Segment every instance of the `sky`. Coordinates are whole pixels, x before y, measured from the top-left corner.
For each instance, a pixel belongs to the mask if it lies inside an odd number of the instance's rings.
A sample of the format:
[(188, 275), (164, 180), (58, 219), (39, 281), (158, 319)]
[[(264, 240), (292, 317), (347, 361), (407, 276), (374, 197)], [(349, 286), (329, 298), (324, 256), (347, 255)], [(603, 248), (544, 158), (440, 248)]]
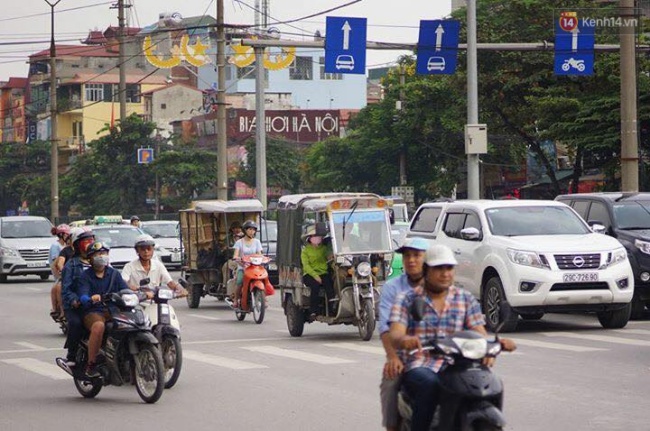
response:
[[(283, 39), (310, 40), (317, 29), (324, 35), (326, 16), (368, 18), (367, 41), (417, 43), (419, 22), (423, 19), (429, 20), (442, 18), (450, 14), (452, 0), (362, 0), (355, 2), (351, 0), (270, 0), (269, 25), (279, 28)], [(26, 77), (28, 72), (27, 59), (29, 55), (49, 47), (50, 33), (50, 4), (57, 0), (3, 0), (3, 15), (0, 19), (0, 82), (12, 76)], [(104, 30), (110, 25), (117, 26), (117, 9), (109, 9), (117, 0), (61, 0), (55, 7), (55, 38), (58, 44), (77, 44), (84, 39), (90, 30)], [(216, 17), (216, 0), (124, 0), (134, 6), (129, 9), (129, 26), (143, 27), (157, 22), (160, 12), (179, 12), (183, 17), (200, 16), (206, 14)], [(240, 24), (254, 24), (254, 0), (224, 0), (225, 23)], [(369, 50), (367, 54), (367, 68), (392, 64), (404, 52)], [(299, 19), (348, 4), (342, 8), (286, 25), (273, 25), (278, 22)]]

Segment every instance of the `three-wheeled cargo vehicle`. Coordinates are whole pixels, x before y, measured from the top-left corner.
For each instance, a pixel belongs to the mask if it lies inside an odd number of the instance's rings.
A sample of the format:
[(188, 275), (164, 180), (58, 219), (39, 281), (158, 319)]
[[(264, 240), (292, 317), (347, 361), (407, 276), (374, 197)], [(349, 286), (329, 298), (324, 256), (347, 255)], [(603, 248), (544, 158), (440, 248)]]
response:
[(264, 208), (258, 199), (228, 201), (218, 200), (211, 200), (193, 201), (191, 208), (179, 211), (181, 234), (184, 253), (182, 271), (184, 277), (189, 284), (187, 301), (190, 308), (197, 308), (202, 297), (207, 295), (213, 296), (222, 301), (233, 294), (234, 287), (230, 282), (230, 292), (228, 287), (230, 276), (227, 262), (232, 258), (233, 252), (232, 246), (237, 239), (233, 237), (230, 227), (235, 222), (242, 224), (247, 220), (252, 220), (264, 230), (264, 225), (261, 221)]
[[(294, 336), (301, 336), (306, 322), (318, 321), (330, 324), (351, 324), (357, 326), (361, 338), (367, 341), (372, 337), (378, 312), (378, 303), (381, 287), (389, 274), (392, 255), (388, 202), (377, 195), (369, 193), (323, 193), (315, 194), (288, 195), (280, 198), (277, 205), (278, 229), (277, 261), (279, 272), (279, 288), (290, 334)], [(328, 305), (328, 298), (321, 288), (319, 310), (313, 316), (310, 311), (310, 288), (303, 283), (301, 253), (307, 232), (315, 229), (316, 235), (323, 237), (325, 245), (331, 248), (328, 269), (334, 285), (335, 301), (334, 311)]]

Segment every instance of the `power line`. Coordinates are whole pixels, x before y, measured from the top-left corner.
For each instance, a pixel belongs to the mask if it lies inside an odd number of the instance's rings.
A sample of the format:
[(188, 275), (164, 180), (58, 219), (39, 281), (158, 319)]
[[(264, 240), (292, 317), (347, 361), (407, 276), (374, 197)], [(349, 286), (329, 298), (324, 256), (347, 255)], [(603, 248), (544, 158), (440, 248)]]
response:
[[(109, 2), (96, 3), (91, 5), (81, 6), (65, 9), (61, 9), (54, 11), (55, 15), (65, 12), (89, 8), (113, 3), (113, 1), (107, 1)], [(45, 12), (41, 13), (35, 14), (0, 19), (0, 22), (14, 21), (17, 20), (31, 18), (41, 16), (50, 16), (51, 12)]]

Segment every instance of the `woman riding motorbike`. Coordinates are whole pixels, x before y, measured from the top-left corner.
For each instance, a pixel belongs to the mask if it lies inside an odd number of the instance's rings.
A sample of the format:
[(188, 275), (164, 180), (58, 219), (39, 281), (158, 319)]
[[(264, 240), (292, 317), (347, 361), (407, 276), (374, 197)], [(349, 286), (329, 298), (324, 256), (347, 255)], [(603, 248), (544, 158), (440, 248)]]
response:
[(56, 227), (52, 228), (52, 234), (57, 236), (57, 241), (50, 246), (48, 262), (52, 271), (55, 281), (50, 293), (51, 299), (51, 307), (50, 316), (57, 321), (64, 314), (62, 305), (61, 292), (61, 281), (60, 283), (61, 272), (65, 263), (65, 259), (58, 259), (62, 250), (69, 246), (70, 232), (70, 227), (66, 224), (61, 224)]
[(238, 267), (236, 275), (235, 308), (239, 308), (242, 290), (244, 271), (244, 265), (241, 259), (246, 256), (258, 254), (261, 254), (263, 249), (261, 243), (255, 236), (259, 226), (252, 220), (248, 220), (241, 226), (245, 235), (234, 243), (234, 254), (233, 259), (238, 262)]

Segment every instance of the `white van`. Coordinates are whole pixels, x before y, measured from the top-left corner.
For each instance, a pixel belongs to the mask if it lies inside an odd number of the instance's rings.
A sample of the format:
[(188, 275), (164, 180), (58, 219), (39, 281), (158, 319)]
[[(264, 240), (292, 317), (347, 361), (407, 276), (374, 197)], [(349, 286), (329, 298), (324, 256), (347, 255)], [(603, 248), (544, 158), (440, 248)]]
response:
[(9, 216), (0, 218), (0, 282), (6, 282), (8, 276), (21, 275), (39, 275), (42, 280), (47, 280), (51, 272), (48, 263), (48, 258), (50, 246), (56, 239), (51, 232), (52, 225), (47, 218), (36, 216)]

